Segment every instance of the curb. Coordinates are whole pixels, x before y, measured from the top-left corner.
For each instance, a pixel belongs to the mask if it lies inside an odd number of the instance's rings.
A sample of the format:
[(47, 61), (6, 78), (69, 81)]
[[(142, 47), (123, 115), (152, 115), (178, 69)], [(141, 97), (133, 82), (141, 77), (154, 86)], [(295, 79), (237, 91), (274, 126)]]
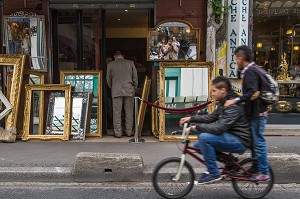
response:
[(71, 167), (0, 167), (0, 182), (34, 182), (32, 181), (41, 182), (69, 182), (73, 181), (72, 172), (73, 168)]
[[(0, 167), (0, 182), (58, 182), (56, 183), (65, 182), (74, 182), (74, 177), (73, 173), (74, 167)], [(293, 153), (269, 153), (268, 156), (269, 161), (275, 175), (275, 183), (280, 184), (295, 183), (300, 184), (300, 155)], [(143, 182), (151, 182), (153, 167), (143, 166)], [(206, 171), (205, 167), (198, 168), (193, 164), (194, 169), (196, 176)], [(238, 157), (242, 160), (251, 154), (245, 154)], [(170, 171), (174, 171), (175, 168), (170, 168)], [(130, 173), (126, 174), (130, 176)]]

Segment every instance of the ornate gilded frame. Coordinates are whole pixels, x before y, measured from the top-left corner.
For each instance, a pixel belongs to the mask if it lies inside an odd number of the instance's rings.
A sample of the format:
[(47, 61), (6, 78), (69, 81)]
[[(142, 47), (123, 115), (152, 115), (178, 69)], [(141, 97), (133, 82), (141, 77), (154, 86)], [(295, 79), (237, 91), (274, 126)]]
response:
[[(97, 121), (97, 133), (92, 133), (88, 130), (91, 129), (87, 126), (86, 138), (87, 137), (102, 137), (102, 72), (100, 71), (77, 71), (71, 70), (73, 71), (61, 71), (60, 74), (60, 82), (61, 84), (65, 84), (65, 80), (66, 76), (73, 75), (96, 75), (98, 78), (98, 89), (97, 87), (98, 94)], [(90, 118), (91, 112), (87, 113), (90, 115), (87, 117)], [(89, 100), (92, 102), (93, 100), (94, 99)], [(90, 119), (88, 119), (89, 122)]]
[[(141, 136), (143, 126), (147, 104), (142, 102), (140, 105), (138, 113), (138, 128), (139, 136)], [(141, 99), (146, 100), (148, 100), (150, 89), (151, 83), (151, 79), (147, 76), (145, 76), (145, 77)]]
[[(163, 25), (163, 24), (172, 23), (182, 23), (186, 25), (189, 29), (190, 32), (188, 34), (192, 31), (195, 31), (195, 35), (196, 34), (194, 39), (196, 39), (196, 54), (197, 52), (196, 58), (197, 59), (193, 60), (188, 59), (188, 61), (198, 61), (200, 58), (200, 36), (201, 32), (199, 28), (194, 28), (191, 23), (188, 22), (183, 20), (166, 20), (159, 22), (154, 28), (150, 28), (148, 29), (147, 38), (147, 61), (176, 61), (186, 61), (187, 59), (168, 60), (160, 59), (161, 58), (155, 59), (151, 59), (150, 56), (151, 52), (151, 48), (156, 47), (152, 45), (151, 44), (151, 37), (153, 37), (152, 35), (156, 36), (159, 35), (159, 27)], [(180, 34), (182, 34), (181, 32)]]
[[(21, 99), (19, 111), (18, 115), (17, 126), (18, 131), (17, 136), (17, 138), (21, 138), (23, 133), (24, 110), (25, 106), (25, 96), (26, 94), (25, 89), (25, 85), (29, 83), (29, 84), (31, 83), (24, 79), (24, 78), (27, 74), (29, 79), (31, 74), (39, 77), (40, 79), (40, 85), (43, 85), (45, 82), (45, 74), (46, 73), (37, 71), (30, 69), (24, 69), (23, 76), (22, 86), (21, 91)], [(43, 127), (44, 101), (44, 92), (41, 91), (40, 95), (39, 108), (39, 133), (43, 132)], [(8, 73), (7, 76), (7, 94), (9, 95), (10, 92), (9, 91), (11, 87), (11, 85), (13, 73)]]
[[(86, 127), (87, 123), (88, 113), (88, 109), (90, 97), (90, 94), (87, 92), (72, 92), (71, 105), (72, 105), (71, 112), (71, 120), (70, 129), (71, 127), (70, 134), (70, 139), (75, 140), (84, 140), (85, 138)], [(48, 110), (46, 126), (46, 134), (49, 135), (58, 135), (63, 134), (63, 132), (59, 133), (53, 133), (53, 130), (52, 125), (54, 114), (53, 116), (55, 105), (55, 98), (53, 97), (64, 97), (64, 93), (60, 92), (55, 92), (51, 93), (49, 98), (50, 98), (48, 106)], [(73, 117), (74, 111), (74, 98), (82, 98), (80, 113), (80, 117), (79, 117), (78, 121)], [(77, 122), (78, 122), (76, 126), (78, 126), (77, 127), (76, 131), (73, 131), (73, 127), (76, 128), (72, 125)]]
[[(28, 83), (25, 87), (26, 93), (26, 101), (24, 113), (24, 120), (22, 140), (26, 141), (27, 140), (31, 139), (48, 140), (56, 139), (65, 140), (63, 141), (69, 140), (70, 129), (71, 119), (71, 85), (48, 84), (44, 85), (28, 85)], [(65, 93), (65, 112), (64, 116), (65, 118), (64, 127), (64, 131), (63, 135), (30, 135), (29, 133), (30, 129), (30, 125), (32, 97), (32, 91), (64, 91)]]
[(25, 55), (16, 55), (0, 54), (0, 65), (5, 66), (13, 66), (12, 84), (11, 84), (9, 100), (12, 106), (12, 110), (8, 115), (6, 118), (5, 129), (15, 134), (17, 133), (17, 119), (19, 108), (22, 81), (23, 77), (24, 66), (26, 57)]
[[(165, 69), (168, 68), (208, 68), (208, 94), (210, 100), (210, 90), (209, 85), (211, 81), (213, 73), (213, 63), (211, 62), (160, 62), (159, 79), (159, 95), (158, 104), (163, 107), (165, 107)], [(159, 135), (159, 141), (167, 141), (180, 140), (182, 136), (176, 136), (166, 135), (165, 124), (165, 111), (160, 109), (159, 114), (159, 129), (158, 127)], [(210, 114), (213, 110), (213, 106), (209, 104), (208, 110)], [(192, 139), (196, 140), (198, 138), (195, 136), (191, 136), (191, 140)]]

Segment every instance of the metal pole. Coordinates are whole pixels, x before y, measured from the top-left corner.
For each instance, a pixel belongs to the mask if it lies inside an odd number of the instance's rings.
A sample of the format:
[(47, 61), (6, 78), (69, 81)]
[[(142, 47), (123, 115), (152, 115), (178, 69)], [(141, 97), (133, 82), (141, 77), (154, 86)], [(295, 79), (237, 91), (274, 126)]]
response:
[(134, 139), (130, 139), (129, 142), (132, 143), (141, 143), (146, 141), (143, 139), (139, 139), (138, 124), (138, 102), (139, 98), (138, 97), (134, 97), (134, 106), (135, 112), (134, 110), (135, 118), (135, 128)]
[(136, 96), (134, 99), (135, 106), (134, 104), (135, 110), (135, 142), (138, 142), (138, 99)]

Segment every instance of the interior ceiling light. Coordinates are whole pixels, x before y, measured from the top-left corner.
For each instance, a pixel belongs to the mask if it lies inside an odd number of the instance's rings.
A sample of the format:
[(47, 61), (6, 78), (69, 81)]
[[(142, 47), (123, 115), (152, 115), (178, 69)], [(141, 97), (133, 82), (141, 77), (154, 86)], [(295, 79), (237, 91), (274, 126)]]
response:
[(118, 18), (117, 20), (120, 21), (122, 19)]
[(125, 10), (125, 12), (128, 12), (128, 10)]
[(257, 48), (262, 48), (263, 44), (260, 42), (259, 42), (256, 44)]
[(296, 51), (298, 51), (300, 48), (299, 46), (294, 46), (293, 50), (294, 49)]

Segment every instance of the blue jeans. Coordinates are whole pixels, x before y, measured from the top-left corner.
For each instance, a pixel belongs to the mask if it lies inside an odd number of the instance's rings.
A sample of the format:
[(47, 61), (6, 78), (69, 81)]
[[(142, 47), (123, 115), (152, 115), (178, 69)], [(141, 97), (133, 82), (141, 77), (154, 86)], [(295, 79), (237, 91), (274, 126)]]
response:
[(265, 116), (261, 116), (257, 118), (252, 120), (251, 121), (251, 129), (253, 142), (252, 144), (253, 148), (252, 153), (252, 157), (256, 158), (258, 162), (257, 166), (259, 171), (264, 174), (268, 174), (269, 172), (269, 167), (267, 157), (267, 148), (264, 136), (264, 132), (265, 126), (267, 122), (267, 117)]
[(208, 172), (211, 174), (215, 174), (219, 175), (221, 173), (220, 172), (216, 163), (216, 151), (224, 152), (241, 153), (245, 151), (247, 149), (245, 145), (241, 143), (239, 139), (235, 136), (229, 133), (224, 132), (224, 133), (220, 135), (216, 135), (208, 133), (203, 133), (199, 134), (198, 139), (198, 140), (194, 145), (194, 147), (200, 148), (202, 154), (206, 164)]
[(16, 42), (12, 40), (10, 40), (8, 41), (9, 45), (9, 54), (16, 54), (17, 46), (16, 47)]

